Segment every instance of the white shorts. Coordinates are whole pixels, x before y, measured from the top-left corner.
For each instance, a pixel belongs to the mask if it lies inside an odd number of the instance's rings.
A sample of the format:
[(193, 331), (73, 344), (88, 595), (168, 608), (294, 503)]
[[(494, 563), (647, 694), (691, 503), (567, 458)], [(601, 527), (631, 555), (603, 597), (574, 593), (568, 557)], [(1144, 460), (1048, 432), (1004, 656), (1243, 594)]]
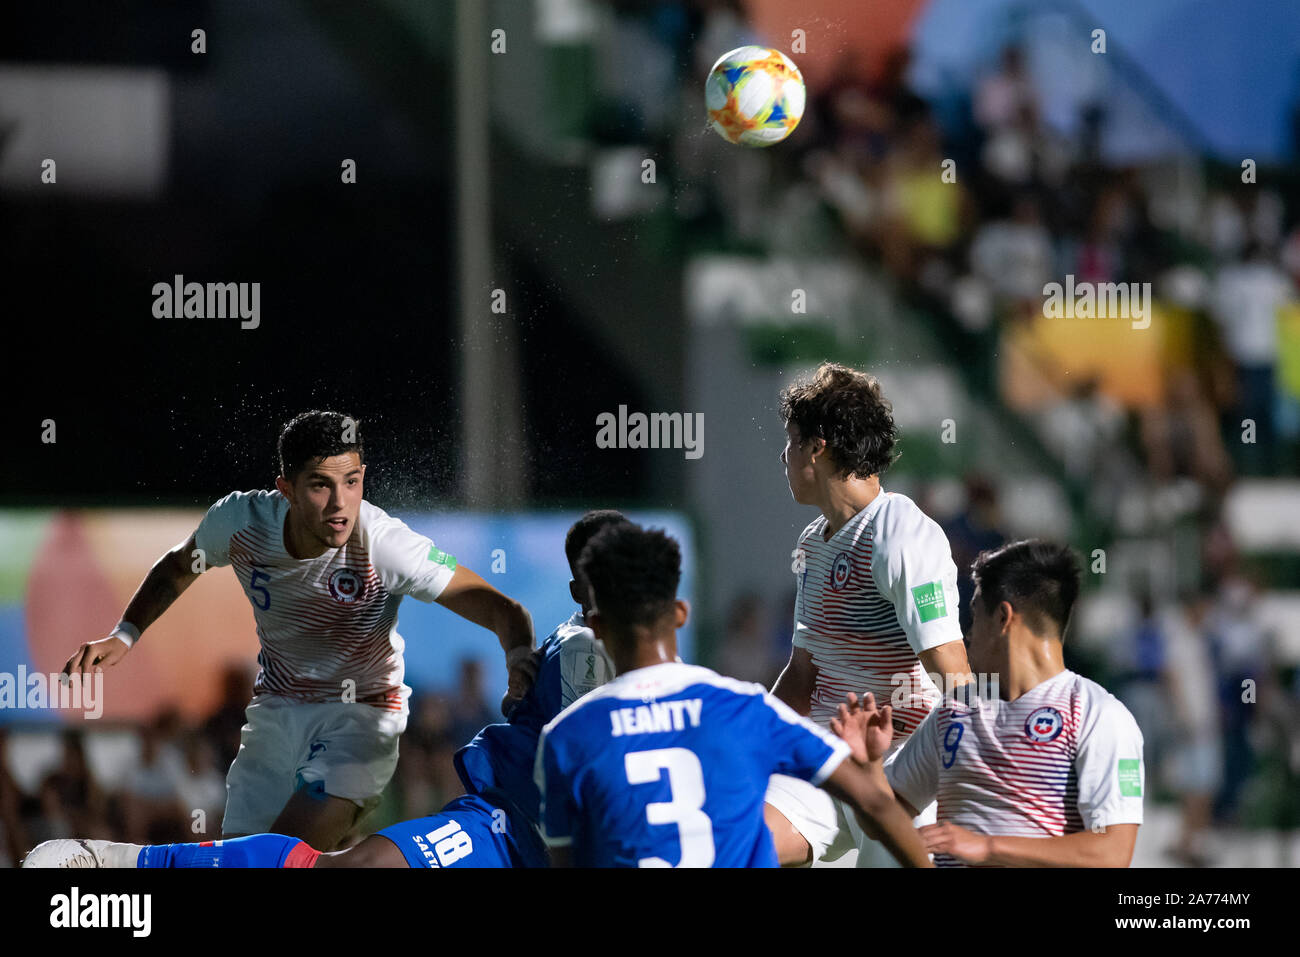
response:
[[(896, 867), (901, 866), (882, 844), (867, 837), (858, 824), (851, 806), (834, 798), (824, 790), (802, 779), (781, 775), (772, 775), (764, 800), (781, 813), (811, 846), (813, 862), (833, 862), (851, 850), (858, 850), (857, 867)], [(932, 802), (912, 821), (916, 827), (935, 823), (936, 804)]]
[(398, 757), (398, 740), (407, 723), (407, 712), (389, 712), (365, 703), (303, 703), (279, 695), (257, 695), (247, 708), (240, 747), (227, 775), (227, 801), (222, 826), (224, 834), (251, 834), (268, 832), (296, 789), (319, 783), (326, 794), (355, 802), (364, 814), (374, 809), (395, 770)]

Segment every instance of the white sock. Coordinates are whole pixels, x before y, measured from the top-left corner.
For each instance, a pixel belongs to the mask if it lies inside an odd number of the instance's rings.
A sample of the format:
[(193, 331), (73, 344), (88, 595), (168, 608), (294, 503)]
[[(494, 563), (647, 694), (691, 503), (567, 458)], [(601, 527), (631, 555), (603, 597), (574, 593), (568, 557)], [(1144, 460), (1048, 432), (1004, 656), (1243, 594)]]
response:
[(136, 868), (138, 857), (143, 845), (127, 843), (104, 842), (104, 845), (97, 849), (104, 862), (104, 866), (110, 868)]

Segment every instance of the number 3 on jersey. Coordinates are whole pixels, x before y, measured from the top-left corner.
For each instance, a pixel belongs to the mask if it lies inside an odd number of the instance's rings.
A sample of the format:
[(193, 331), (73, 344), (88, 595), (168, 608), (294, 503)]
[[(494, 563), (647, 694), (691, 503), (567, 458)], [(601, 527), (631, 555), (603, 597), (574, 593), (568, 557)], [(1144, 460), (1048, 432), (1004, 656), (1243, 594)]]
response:
[[(646, 807), (646, 818), (651, 825), (676, 824), (681, 848), (679, 867), (711, 867), (716, 857), (711, 821), (702, 809), (705, 798), (703, 771), (697, 756), (691, 751), (682, 747), (626, 753), (625, 766), (628, 782), (635, 785), (655, 782), (661, 779), (663, 770), (667, 772), (671, 800), (667, 802), (651, 802)], [(638, 867), (670, 867), (667, 861), (657, 857), (648, 857), (638, 860)]]

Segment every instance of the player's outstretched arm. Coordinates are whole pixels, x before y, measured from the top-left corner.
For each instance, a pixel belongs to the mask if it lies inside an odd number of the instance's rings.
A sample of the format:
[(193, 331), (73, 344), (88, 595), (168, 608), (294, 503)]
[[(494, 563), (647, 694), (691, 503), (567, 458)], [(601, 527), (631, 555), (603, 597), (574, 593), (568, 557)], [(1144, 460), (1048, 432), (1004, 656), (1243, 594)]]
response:
[[(138, 636), (150, 627), (200, 574), (192, 566), (192, 556), (196, 547), (195, 536), (191, 535), (187, 540), (163, 554), (147, 574), (130, 601), (117, 628), (105, 638), (85, 643), (70, 657), (63, 670), (64, 674), (87, 674), (96, 668), (114, 665), (126, 655)], [(131, 634), (129, 628), (135, 628), (135, 634)]]
[(865, 767), (850, 757), (842, 762), (821, 786), (832, 795), (848, 802), (864, 824), (869, 823), (876, 837), (904, 867), (932, 867), (924, 845), (908, 814), (900, 807), (886, 779), (880, 762), (870, 762)]
[(951, 823), (924, 826), (920, 831), (928, 852), (947, 854), (970, 865), (1023, 867), (1103, 867), (1122, 868), (1130, 866), (1138, 828), (1137, 824), (1114, 824), (1099, 832), (1086, 831), (1058, 837), (1040, 838), (982, 835)]
[(523, 696), (531, 686), (536, 676), (538, 664), (533, 654), (534, 634), (531, 616), (521, 604), (498, 591), (478, 575), (464, 566), (457, 566), (450, 581), (436, 599), (438, 603), (469, 621), (495, 633), (506, 655), (509, 678), (509, 688), (502, 710), (506, 713), (508, 703)]
[[(852, 759), (860, 764), (879, 767), (892, 742), (893, 735), (892, 718), (892, 707), (888, 705), (878, 709), (873, 694), (869, 693), (861, 701), (851, 691), (838, 709), (837, 716), (830, 721), (830, 729), (850, 746)], [(874, 820), (855, 809), (855, 816), (867, 837), (882, 842), (883, 836)], [(917, 811), (900, 795), (894, 793), (894, 801), (909, 821), (917, 815)]]

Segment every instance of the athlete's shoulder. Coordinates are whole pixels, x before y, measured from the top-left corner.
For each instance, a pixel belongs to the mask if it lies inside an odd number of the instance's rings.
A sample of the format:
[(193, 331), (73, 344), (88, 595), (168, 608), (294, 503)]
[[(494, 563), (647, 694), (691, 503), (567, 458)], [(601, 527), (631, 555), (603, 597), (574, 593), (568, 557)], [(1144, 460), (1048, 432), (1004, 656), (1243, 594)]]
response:
[(1067, 669), (1068, 683), (1072, 702), (1085, 727), (1107, 726), (1120, 730), (1141, 733), (1133, 715), (1121, 700), (1097, 682)]
[(937, 522), (924, 512), (916, 502), (902, 493), (881, 491), (882, 502), (871, 516), (872, 523), (878, 533), (905, 533), (918, 530), (937, 532), (941, 537), (943, 533)]
[(374, 536), (396, 527), (406, 527), (404, 522), (397, 518), (388, 514), (385, 510), (362, 498), (358, 516), (358, 527), (364, 536)]
[(208, 511), (204, 521), (219, 521), (224, 527), (232, 530), (250, 525), (281, 520), (288, 506), (288, 500), (277, 490), (251, 490), (247, 491), (233, 491), (215, 502)]
[(873, 553), (881, 558), (890, 559), (906, 554), (910, 555), (920, 551), (933, 551), (948, 558), (952, 555), (946, 535), (940, 525), (923, 511), (912, 499), (899, 493), (882, 493), (883, 500), (870, 519), (873, 533)]
[(827, 525), (827, 521), (824, 515), (819, 514), (803, 529), (798, 538), (798, 542), (801, 544), (811, 539), (815, 540), (824, 535), (824, 532)]

